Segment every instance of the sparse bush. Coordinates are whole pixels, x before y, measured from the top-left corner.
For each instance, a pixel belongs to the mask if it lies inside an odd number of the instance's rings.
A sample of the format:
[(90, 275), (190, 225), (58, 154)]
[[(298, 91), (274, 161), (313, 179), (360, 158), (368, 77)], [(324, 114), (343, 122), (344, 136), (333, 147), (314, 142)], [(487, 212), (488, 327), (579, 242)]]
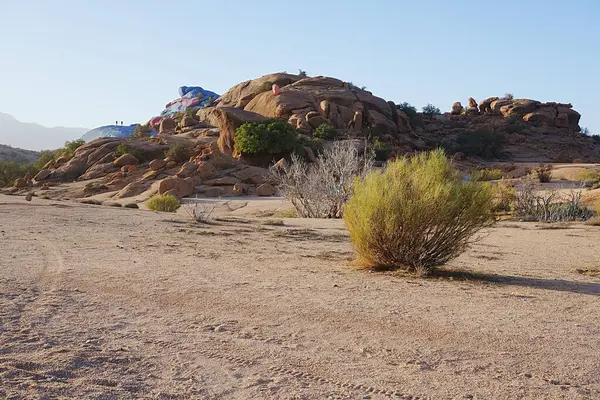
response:
[(422, 108), (422, 113), (432, 119), (434, 115), (438, 115), (442, 113), (441, 112), (439, 108), (431, 104), (428, 104)]
[(165, 157), (175, 162), (180, 163), (187, 162), (191, 156), (191, 152), (188, 146), (182, 143), (178, 143), (169, 147), (165, 152)]
[(69, 158), (73, 157), (74, 154), (76, 150), (80, 147), (86, 143), (83, 139), (77, 139), (79, 140), (69, 141), (65, 142), (65, 144), (64, 148), (58, 149), (56, 155), (57, 158), (61, 157), (65, 157)]
[(316, 155), (322, 153), (325, 141), (322, 139), (313, 137), (309, 138), (302, 137), (298, 139), (297, 143), (297, 147), (295, 151), (299, 156), (305, 157), (305, 152), (304, 147), (308, 147), (312, 149), (313, 153)]
[(120, 143), (117, 147), (113, 154), (114, 157), (117, 158), (121, 156), (126, 154), (130, 154), (137, 158), (139, 160), (141, 159), (139, 150), (135, 147), (126, 143)]
[(474, 181), (482, 181), (480, 182), (487, 181), (498, 180), (502, 179), (504, 175), (504, 171), (497, 169), (483, 169), (474, 171), (471, 175), (471, 179)]
[(344, 205), (352, 193), (354, 179), (358, 176), (363, 176), (372, 169), (372, 157), (361, 155), (353, 142), (345, 141), (343, 142), (334, 142), (331, 148), (325, 150), (317, 157), (317, 161), (311, 164), (307, 164), (297, 155), (293, 153), (291, 163), (283, 170), (273, 170), (274, 178), (278, 183), (279, 188), (285, 197), (289, 199), (297, 211), (299, 216), (306, 218), (341, 218)]
[(329, 141), (333, 140), (337, 137), (338, 133), (337, 129), (332, 125), (327, 123), (323, 124), (321, 124), (315, 131), (313, 134), (313, 137), (325, 140), (329, 140)]
[(399, 268), (425, 275), (432, 269), (447, 262), (462, 253), (478, 231), (492, 223), (492, 193), (489, 185), (475, 182), (462, 182), (462, 175), (454, 168), (441, 149), (426, 153), (422, 153), (412, 158), (402, 158), (388, 163), (384, 171), (371, 173), (365, 178), (356, 181), (353, 195), (344, 209), (344, 218), (360, 262), (367, 267)]
[(534, 169), (534, 173), (536, 177), (539, 181), (541, 183), (548, 183), (551, 181), (552, 177), (552, 172), (553, 166), (550, 164), (540, 164), (539, 167), (538, 167)]
[(600, 185), (600, 175), (597, 171), (589, 170), (583, 170), (578, 176), (578, 180), (582, 182), (583, 182), (586, 187), (593, 187), (598, 186), (599, 183)]
[(143, 125), (139, 124), (137, 124), (132, 135), (133, 137), (140, 138), (144, 138), (149, 137), (153, 129), (149, 122), (148, 124)]
[(598, 134), (594, 134), (590, 136), (592, 137), (592, 139), (596, 142), (600, 142), (600, 135)]
[(486, 131), (475, 131), (458, 134), (456, 138), (456, 147), (454, 151), (461, 152), (468, 156), (477, 156), (485, 158), (499, 158), (503, 157), (503, 150), (506, 140), (504, 134)]
[(234, 140), (236, 149), (242, 154), (259, 155), (284, 154), (289, 153), (297, 148), (297, 136), (295, 130), (288, 124), (281, 120), (270, 120), (263, 122), (258, 122), (246, 123), (237, 128)]
[(271, 91), (272, 90), (273, 82), (267, 81), (262, 84), (260, 90), (262, 91), (260, 92), (264, 92)]
[(492, 186), (493, 202), (492, 212), (509, 212), (512, 210), (516, 197), (516, 192), (515, 188), (511, 186), (504, 182), (499, 182)]
[(155, 211), (168, 212), (175, 212), (179, 209), (181, 205), (178, 199), (172, 195), (166, 194), (161, 195), (156, 195), (154, 196), (146, 202), (146, 206), (151, 210)]
[(191, 203), (185, 203), (182, 205), (185, 212), (189, 215), (193, 222), (206, 224), (208, 223), (216, 207), (216, 203), (212, 202), (200, 202), (197, 198)]
[(301, 69), (299, 69), (298, 77), (299, 76), (301, 78), (307, 78), (307, 72)]
[(396, 106), (398, 110), (399, 110), (405, 113), (409, 119), (410, 123), (413, 127), (422, 127), (424, 124), (422, 120), (418, 114), (416, 108), (407, 102), (405, 102)]
[(380, 139), (378, 137), (374, 137), (371, 142), (371, 148), (373, 151), (375, 156), (375, 160), (380, 161), (385, 161), (388, 159), (391, 149), (390, 145), (384, 142)]
[(34, 175), (40, 171), (32, 164), (19, 164), (13, 161), (0, 161), (0, 187), (12, 186), (16, 179), (25, 177), (28, 173)]
[(505, 100), (513, 100), (514, 98), (513, 94), (509, 93), (507, 93), (500, 99)]
[(558, 192), (554, 190), (548, 191), (536, 191), (532, 182), (527, 182), (517, 187), (514, 205), (514, 212), (515, 216), (531, 221), (555, 222), (578, 221), (583, 221), (588, 219), (595, 215), (593, 211), (581, 205), (581, 191), (570, 191), (568, 194), (560, 196)]

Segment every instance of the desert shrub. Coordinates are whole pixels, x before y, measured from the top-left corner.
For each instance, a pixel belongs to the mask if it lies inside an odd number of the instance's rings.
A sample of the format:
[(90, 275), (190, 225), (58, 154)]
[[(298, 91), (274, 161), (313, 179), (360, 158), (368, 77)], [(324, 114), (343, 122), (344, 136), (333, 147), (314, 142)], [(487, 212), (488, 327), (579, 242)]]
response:
[(57, 150), (55, 156), (57, 159), (61, 157), (72, 158), (75, 153), (76, 150), (80, 147), (86, 143), (83, 139), (79, 139), (77, 140), (69, 141), (65, 142), (65, 143), (64, 147)]
[(371, 142), (370, 146), (373, 151), (375, 156), (375, 160), (380, 161), (386, 161), (388, 158), (391, 151), (391, 148), (389, 144), (383, 141), (377, 137), (374, 137)]
[(33, 165), (37, 170), (41, 170), (47, 163), (55, 159), (56, 159), (57, 150), (53, 150), (55, 151), (49, 150), (44, 150), (42, 151), (41, 151), (39, 156), (37, 160), (33, 163)]
[(407, 102), (405, 102), (396, 106), (398, 110), (399, 110), (405, 113), (409, 119), (410, 122), (413, 127), (423, 127), (424, 123), (418, 113), (416, 108)]
[(434, 115), (438, 115), (442, 113), (441, 112), (439, 108), (430, 103), (428, 104), (422, 108), (422, 111), (423, 115), (427, 116), (431, 119)]
[(322, 139), (313, 137), (309, 138), (305, 137), (302, 137), (297, 139), (297, 147), (295, 153), (303, 157), (305, 156), (305, 152), (304, 147), (308, 147), (312, 149), (315, 155), (322, 153), (324, 146), (325, 141)]
[(285, 197), (290, 200), (297, 211), (299, 216), (307, 218), (342, 218), (344, 205), (352, 193), (354, 179), (358, 176), (363, 176), (372, 169), (372, 158), (368, 155), (361, 155), (353, 142), (345, 141), (343, 142), (334, 142), (332, 146), (319, 155), (316, 162), (309, 164), (305, 163), (298, 155), (293, 154), (291, 163), (282, 170), (274, 169), (273, 174), (279, 188)]
[(487, 131), (473, 131), (458, 134), (456, 138), (456, 146), (455, 151), (461, 152), (468, 156), (477, 156), (485, 158), (499, 158), (503, 157), (503, 149), (506, 141), (503, 134)]
[(498, 180), (502, 179), (504, 175), (504, 171), (497, 169), (483, 169), (474, 171), (471, 175), (471, 179), (474, 181), (482, 181), (480, 182), (487, 181)]
[(142, 138), (149, 137), (151, 132), (153, 131), (153, 127), (149, 123), (144, 125), (138, 124), (137, 124), (132, 135), (134, 137), (138, 138)]
[(267, 81), (263, 83), (260, 88), (260, 91), (263, 92), (271, 91), (272, 89), (273, 82)]
[(408, 158), (404, 157), (390, 162), (382, 172), (373, 172), (355, 183), (354, 192), (344, 210), (344, 218), (354, 247), (362, 264), (368, 267), (399, 268), (425, 275), (432, 269), (454, 258), (463, 252), (476, 232), (492, 223), (492, 194), (490, 185), (471, 181), (463, 183), (461, 173), (454, 168), (441, 149)]
[(113, 152), (113, 156), (116, 158), (126, 154), (130, 154), (137, 158), (139, 161), (140, 159), (140, 151), (135, 147), (126, 143), (120, 143), (117, 147)]
[(509, 93), (507, 93), (500, 99), (505, 100), (513, 100), (514, 98), (513, 94)]
[(191, 156), (191, 151), (189, 147), (182, 143), (178, 143), (170, 146), (165, 152), (165, 157), (175, 162), (180, 163), (187, 162)]
[(583, 182), (586, 187), (593, 187), (598, 186), (599, 183), (600, 185), (600, 175), (597, 171), (589, 170), (584, 170), (579, 174), (577, 179), (582, 182)]
[(209, 222), (212, 215), (216, 207), (216, 203), (212, 202), (202, 202), (197, 199), (190, 203), (186, 203), (182, 204), (184, 210), (189, 216), (193, 222), (205, 224)]
[(295, 130), (288, 124), (281, 120), (270, 120), (263, 122), (258, 122), (246, 123), (237, 128), (234, 140), (235, 146), (240, 153), (254, 155), (285, 154), (294, 150), (297, 146), (297, 136)]
[(0, 187), (5, 187), (13, 185), (16, 179), (25, 177), (28, 173), (34, 175), (40, 171), (32, 164), (20, 164), (13, 161), (0, 161)]
[(553, 166), (550, 164), (541, 164), (536, 168), (535, 168), (533, 172), (536, 177), (539, 181), (541, 183), (547, 183), (551, 181), (552, 177), (552, 172)]
[(515, 216), (531, 221), (555, 222), (578, 221), (583, 221), (592, 217), (594, 212), (581, 204), (581, 191), (570, 191), (569, 193), (561, 195), (556, 190), (548, 191), (536, 191), (532, 182), (527, 182), (517, 187), (514, 203), (514, 212)]
[(301, 78), (307, 78), (307, 72), (301, 69), (299, 69), (298, 76)]
[(492, 204), (493, 202), (492, 211), (495, 212), (509, 212), (512, 210), (516, 197), (516, 192), (515, 188), (511, 186), (504, 182), (499, 182), (492, 186)]
[(333, 140), (337, 137), (338, 133), (337, 129), (332, 125), (327, 123), (323, 124), (321, 124), (315, 131), (313, 134), (313, 137), (325, 140)]
[(168, 212), (174, 212), (178, 210), (181, 205), (178, 199), (172, 195), (168, 194), (161, 195), (156, 195), (154, 196), (146, 202), (146, 206), (151, 210), (155, 211)]

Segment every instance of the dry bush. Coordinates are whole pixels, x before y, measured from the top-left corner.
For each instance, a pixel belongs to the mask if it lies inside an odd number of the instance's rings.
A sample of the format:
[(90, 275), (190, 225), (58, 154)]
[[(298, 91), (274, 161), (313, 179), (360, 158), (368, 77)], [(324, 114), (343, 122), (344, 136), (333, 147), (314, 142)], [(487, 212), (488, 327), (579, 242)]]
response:
[(581, 181), (586, 187), (595, 188), (600, 184), (600, 175), (597, 171), (591, 170), (585, 170), (578, 174), (577, 180)]
[(168, 212), (176, 212), (179, 208), (181, 204), (177, 198), (172, 195), (168, 194), (162, 195), (156, 195), (154, 196), (146, 202), (146, 206), (151, 210), (155, 211)]
[(499, 182), (492, 186), (493, 202), (493, 206), (492, 210), (495, 212), (509, 212), (512, 210), (513, 204), (516, 198), (516, 191), (514, 187), (504, 182)]
[(199, 202), (197, 198), (189, 203), (182, 204), (184, 210), (190, 217), (194, 222), (199, 223), (208, 223), (216, 207), (216, 203), (212, 202)]
[(456, 257), (464, 251), (476, 232), (492, 223), (492, 193), (490, 185), (471, 181), (463, 183), (461, 174), (454, 168), (441, 149), (428, 153), (423, 153), (412, 158), (402, 158), (388, 163), (384, 171), (371, 173), (355, 183), (354, 192), (345, 209), (344, 217), (352, 242), (363, 266), (402, 269), (424, 275), (434, 268)]
[(369, 155), (361, 155), (355, 145), (351, 141), (333, 142), (333, 146), (325, 150), (314, 163), (308, 164), (296, 155), (292, 155), (292, 162), (282, 169), (274, 169), (273, 172), (279, 188), (285, 197), (291, 201), (300, 216), (306, 218), (341, 218), (344, 206), (352, 194), (353, 184), (356, 177), (364, 177), (373, 167), (373, 158)]
[(576, 221), (583, 221), (587, 220), (593, 216), (594, 212), (581, 204), (581, 191), (577, 190), (573, 190), (561, 196), (558, 191), (554, 190), (548, 191), (536, 191), (532, 182), (526, 182), (517, 188), (514, 204), (514, 215), (529, 221), (555, 222)]
[(534, 171), (535, 176), (536, 176), (540, 183), (548, 183), (551, 181), (552, 177), (552, 172), (553, 166), (550, 164), (540, 164), (539, 167), (535, 168)]

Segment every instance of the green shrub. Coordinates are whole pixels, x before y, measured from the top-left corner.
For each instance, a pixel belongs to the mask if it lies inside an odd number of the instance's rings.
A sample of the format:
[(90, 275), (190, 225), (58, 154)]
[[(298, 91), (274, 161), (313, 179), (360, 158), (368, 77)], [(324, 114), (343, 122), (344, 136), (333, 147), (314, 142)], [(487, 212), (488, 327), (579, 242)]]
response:
[(272, 89), (273, 82), (267, 81), (261, 85), (260, 91), (263, 92), (271, 91)]
[(299, 76), (301, 78), (307, 78), (307, 72), (301, 69), (299, 69), (298, 77)]
[(270, 120), (263, 122), (259, 122), (245, 123), (236, 129), (236, 134), (234, 139), (235, 147), (240, 153), (252, 155), (260, 155), (283, 154), (289, 153), (297, 148), (297, 135), (293, 128), (285, 122), (281, 120)]
[(504, 171), (497, 169), (483, 169), (474, 171), (471, 175), (471, 179), (474, 181), (481, 181), (479, 182), (487, 181), (498, 180), (502, 179), (504, 175)]
[(371, 147), (374, 152), (375, 156), (375, 160), (380, 161), (386, 161), (388, 158), (391, 151), (391, 148), (389, 144), (383, 141), (377, 137), (374, 137), (371, 142)]
[(534, 175), (536, 176), (540, 183), (547, 183), (551, 182), (552, 176), (552, 172), (553, 166), (550, 164), (544, 165), (546, 164), (540, 164), (539, 167), (535, 168), (534, 171)]
[(579, 174), (577, 179), (585, 184), (586, 187), (592, 187), (597, 186), (600, 182), (600, 175), (597, 171), (589, 170), (585, 170), (580, 173)]
[(324, 140), (334, 140), (338, 136), (338, 132), (336, 128), (332, 125), (327, 123), (323, 124), (321, 124), (315, 131), (313, 134), (313, 137), (318, 138)]
[(25, 177), (29, 173), (33, 175), (40, 171), (32, 164), (19, 164), (13, 161), (0, 161), (0, 187), (5, 187), (13, 185), (16, 179)]
[(441, 149), (427, 153), (422, 153), (412, 158), (402, 158), (390, 162), (382, 172), (373, 172), (364, 179), (357, 181), (354, 186), (354, 194), (346, 205), (343, 216), (359, 260), (364, 266), (373, 267), (399, 268), (425, 275), (432, 269), (454, 258), (463, 252), (475, 233), (491, 224), (492, 193), (489, 185), (475, 182), (462, 182), (462, 175), (454, 168)]
[(139, 161), (141, 159), (139, 150), (135, 147), (126, 143), (122, 143), (117, 146), (117, 147), (113, 154), (114, 157), (117, 158), (121, 156), (126, 154), (130, 154), (137, 158)]
[(516, 192), (515, 188), (509, 185), (504, 182), (499, 182), (492, 186), (493, 202), (492, 212), (509, 212), (512, 210), (516, 197)]
[(407, 102), (397, 105), (397, 109), (405, 113), (409, 119), (410, 122), (413, 127), (423, 127), (424, 123), (418, 114), (416, 108)]
[(171, 146), (165, 152), (165, 157), (175, 162), (180, 163), (187, 162), (191, 156), (191, 151), (188, 146), (182, 143), (178, 143)]
[(434, 115), (438, 115), (442, 113), (441, 112), (439, 108), (429, 103), (430, 104), (428, 104), (422, 108), (422, 113), (427, 116), (431, 119)]
[(144, 125), (138, 124), (137, 124), (132, 135), (133, 137), (140, 138), (144, 138), (149, 137), (151, 132), (153, 131), (153, 127), (149, 123)]
[(475, 131), (471, 132), (467, 132), (457, 135), (455, 151), (461, 152), (468, 156), (477, 156), (485, 158), (500, 158), (504, 155), (503, 150), (506, 140), (504, 134), (486, 131)]
[(180, 208), (181, 204), (177, 198), (169, 194), (165, 194), (163, 195), (156, 195), (150, 199), (146, 202), (146, 206), (151, 210), (155, 211), (168, 212), (176, 212)]
[(57, 150), (56, 158), (62, 157), (66, 157), (69, 158), (73, 156), (76, 150), (80, 147), (85, 144), (85, 140), (81, 139), (77, 139), (79, 140), (69, 141), (65, 142), (65, 144), (64, 148), (60, 149)]

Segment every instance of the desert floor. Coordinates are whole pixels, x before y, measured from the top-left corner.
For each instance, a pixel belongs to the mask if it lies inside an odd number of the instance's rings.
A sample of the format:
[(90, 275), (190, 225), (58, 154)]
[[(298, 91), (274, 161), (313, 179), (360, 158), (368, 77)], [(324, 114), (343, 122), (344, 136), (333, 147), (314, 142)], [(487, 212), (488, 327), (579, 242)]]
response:
[(169, 214), (34, 198), (29, 204), (21, 197), (0, 196), (0, 399), (308, 399), (600, 399), (600, 276), (580, 271), (600, 266), (600, 227), (577, 225), (568, 227), (509, 222), (499, 223), (449, 267), (483, 274), (466, 279), (461, 275), (420, 279), (395, 273), (362, 271), (352, 266), (353, 252), (342, 221), (254, 218), (247, 216), (273, 203), (220, 207), (218, 220), (210, 225), (193, 225), (184, 213)]

